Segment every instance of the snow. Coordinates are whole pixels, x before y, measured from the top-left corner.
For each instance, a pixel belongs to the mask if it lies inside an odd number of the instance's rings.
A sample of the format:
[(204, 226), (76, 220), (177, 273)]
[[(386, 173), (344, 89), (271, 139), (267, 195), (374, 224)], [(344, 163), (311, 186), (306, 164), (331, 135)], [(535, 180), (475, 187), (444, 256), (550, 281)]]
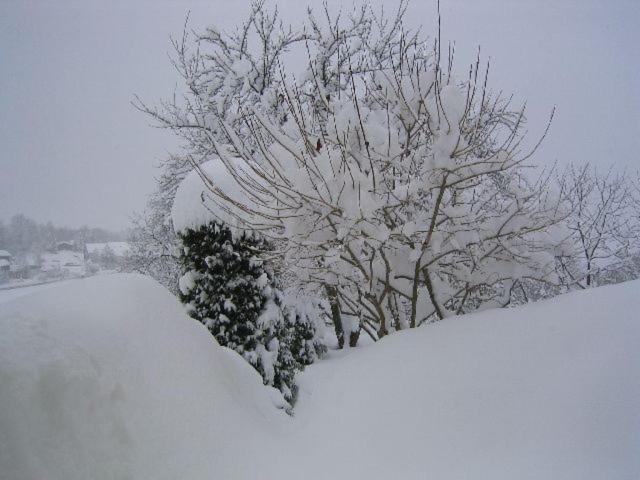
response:
[(25, 296), (35, 292), (62, 284), (75, 281), (75, 279), (71, 280), (58, 280), (45, 282), (29, 283), (26, 281), (16, 284), (12, 283), (7, 287), (3, 286), (0, 290), (0, 304), (7, 302), (16, 298)]
[(187, 295), (189, 291), (195, 288), (196, 282), (201, 276), (198, 272), (191, 270), (181, 276), (178, 281), (179, 290), (183, 295)]
[(11, 258), (12, 256), (8, 251), (4, 250), (0, 250), (0, 259), (5, 258)]
[(123, 478), (148, 479), (205, 479), (215, 471), (219, 478), (247, 478), (246, 452), (258, 450), (262, 443), (272, 443), (278, 427), (275, 421), (287, 415), (273, 406), (279, 392), (263, 387), (260, 376), (234, 352), (218, 346), (203, 326), (186, 316), (180, 304), (163, 288), (148, 278), (132, 275), (110, 275), (77, 281), (45, 290), (0, 305), (0, 471), (6, 479), (46, 478), (50, 479)]
[(386, 478), (491, 479), (640, 479), (640, 324), (636, 313), (640, 307), (637, 293), (640, 281), (568, 295), (522, 308), (493, 310), (457, 318), (391, 336), (346, 357), (322, 362), (305, 373), (296, 415), (308, 427), (300, 432), (300, 441), (313, 433), (323, 455), (340, 465), (340, 478), (382, 479)]
[(300, 378), (300, 392), (293, 419), (275, 407), (278, 393), (261, 385), (260, 376), (235, 353), (218, 346), (204, 327), (186, 316), (181, 305), (159, 285), (143, 276), (112, 275), (68, 282), (0, 305), (0, 470), (6, 478), (267, 479), (484, 479), (561, 479), (566, 480), (635, 479), (640, 477), (640, 335), (638, 281), (580, 292), (519, 308), (486, 311), (391, 335), (376, 344), (333, 354), (307, 369)]
[[(233, 234), (244, 230), (237, 216), (228, 208), (223, 206), (222, 197), (229, 198), (233, 202), (244, 205), (248, 204), (246, 194), (229, 173), (222, 160), (217, 157), (202, 164), (187, 175), (177, 189), (172, 208), (171, 216), (175, 231), (180, 232), (190, 229), (194, 230), (213, 221), (222, 222), (231, 228)], [(212, 187), (217, 193), (212, 192)]]
[(121, 257), (127, 255), (131, 248), (130, 244), (127, 242), (107, 242), (103, 243), (87, 243), (85, 246), (88, 254), (103, 254), (107, 248), (117, 257)]

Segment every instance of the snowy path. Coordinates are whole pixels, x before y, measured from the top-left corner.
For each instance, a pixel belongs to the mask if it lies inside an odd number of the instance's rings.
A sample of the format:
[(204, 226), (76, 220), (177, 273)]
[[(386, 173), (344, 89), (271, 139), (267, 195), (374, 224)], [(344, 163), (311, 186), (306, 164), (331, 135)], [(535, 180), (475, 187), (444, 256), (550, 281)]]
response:
[(0, 303), (4, 303), (17, 298), (36, 292), (56, 286), (66, 284), (75, 280), (61, 280), (63, 281), (46, 282), (33, 285), (18, 286), (5, 288), (0, 288)]

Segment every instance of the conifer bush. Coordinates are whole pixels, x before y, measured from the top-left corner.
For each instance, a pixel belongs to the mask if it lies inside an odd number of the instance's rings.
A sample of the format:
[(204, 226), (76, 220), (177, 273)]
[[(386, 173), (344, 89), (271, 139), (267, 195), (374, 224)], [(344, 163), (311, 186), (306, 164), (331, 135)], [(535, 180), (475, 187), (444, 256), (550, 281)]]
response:
[(178, 233), (182, 242), (181, 261), (184, 274), (179, 281), (180, 299), (187, 307), (189, 314), (207, 327), (220, 345), (233, 349), (245, 358), (262, 376), (265, 384), (270, 385), (281, 391), (288, 402), (293, 403), (296, 394), (295, 373), (314, 361), (322, 351), (322, 347), (315, 341), (315, 325), (304, 310), (284, 304), (282, 294), (271, 271), (260, 258), (259, 253), (269, 249), (268, 243), (261, 237), (249, 232), (233, 235), (230, 229), (219, 222), (213, 221), (194, 229), (190, 228)]

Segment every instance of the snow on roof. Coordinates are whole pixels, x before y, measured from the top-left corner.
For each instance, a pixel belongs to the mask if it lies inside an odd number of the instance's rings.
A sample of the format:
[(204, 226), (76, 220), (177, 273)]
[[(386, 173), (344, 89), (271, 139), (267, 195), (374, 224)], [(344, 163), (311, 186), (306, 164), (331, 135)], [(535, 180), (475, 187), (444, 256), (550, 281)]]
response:
[(189, 229), (196, 229), (213, 221), (222, 222), (231, 228), (232, 232), (236, 233), (244, 231), (240, 221), (229, 209), (224, 207), (221, 199), (208, 188), (202, 176), (206, 176), (207, 181), (233, 201), (246, 204), (248, 200), (246, 194), (229, 173), (223, 163), (218, 157), (202, 164), (187, 175), (177, 189), (172, 209), (172, 220), (175, 231), (180, 232)]
[(12, 256), (8, 251), (4, 250), (0, 250), (0, 258), (11, 258)]
[(130, 244), (127, 242), (105, 242), (103, 243), (88, 243), (85, 245), (87, 253), (91, 254), (96, 253), (100, 253), (104, 252), (107, 247), (117, 256), (124, 256), (129, 252), (130, 248)]

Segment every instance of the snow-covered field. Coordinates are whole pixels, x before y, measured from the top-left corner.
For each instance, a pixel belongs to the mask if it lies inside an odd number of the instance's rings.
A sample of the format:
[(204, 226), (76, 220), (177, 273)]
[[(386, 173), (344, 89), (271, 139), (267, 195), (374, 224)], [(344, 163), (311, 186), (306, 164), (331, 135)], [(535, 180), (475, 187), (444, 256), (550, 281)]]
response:
[(109, 275), (57, 285), (0, 304), (0, 477), (10, 479), (337, 479), (564, 479), (640, 479), (640, 310), (639, 281), (581, 292), (517, 309), (487, 311), (393, 335), (376, 344), (344, 354), (335, 354), (311, 367), (301, 376), (301, 395), (293, 419), (279, 409), (279, 393), (261, 385), (261, 378), (236, 353), (218, 346), (205, 328), (185, 315), (181, 304), (149, 278), (132, 275)]

